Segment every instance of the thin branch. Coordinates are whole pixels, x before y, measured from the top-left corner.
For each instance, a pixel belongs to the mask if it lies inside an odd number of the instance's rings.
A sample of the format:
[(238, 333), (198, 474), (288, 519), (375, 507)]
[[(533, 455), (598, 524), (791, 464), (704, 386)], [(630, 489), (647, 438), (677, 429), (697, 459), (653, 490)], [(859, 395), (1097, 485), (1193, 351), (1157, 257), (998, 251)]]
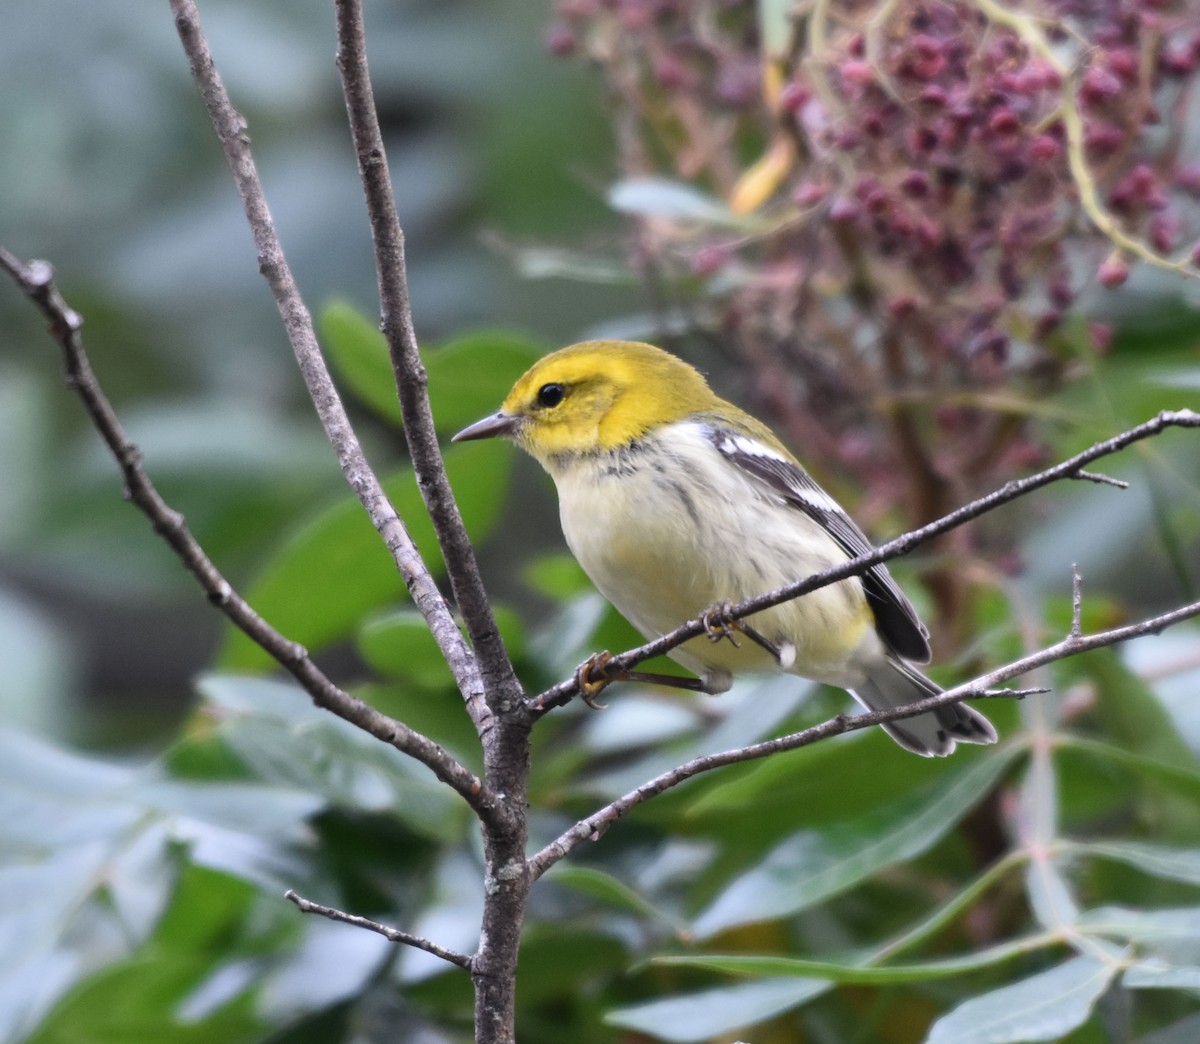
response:
[(1071, 638), (1079, 639), (1082, 635), (1082, 577), (1077, 563), (1072, 563), (1072, 617), (1070, 633)]
[(487, 733), (491, 716), (483, 702), (484, 691), (497, 697), (521, 691), (510, 659), (505, 651), (462, 519), (447, 478), (427, 393), (427, 381), (412, 320), (407, 282), (404, 238), (395, 207), (393, 190), (367, 63), (365, 31), (360, 0), (337, 0), (335, 5), (338, 44), (337, 57), (360, 176), (365, 194), (375, 252), (381, 308), (381, 327), (388, 344), (403, 417), (403, 427), (420, 490), (435, 529), (453, 591), (477, 657), (485, 690), (463, 691), (481, 737)]
[(292, 888), (285, 891), (285, 897), (296, 905), (301, 912), (315, 914), (337, 921), (378, 933), (390, 941), (422, 950), (470, 972), (473, 960), (470, 956), (443, 947), (423, 937), (399, 930), (370, 919), (349, 913), (311, 901), (299, 895)]
[(1049, 663), (1148, 634), (1156, 634), (1178, 622), (1200, 616), (1200, 601), (1137, 623), (1087, 636), (1071, 634), (1055, 645), (1019, 659), (933, 697), (899, 707), (852, 716), (840, 715), (797, 733), (740, 748), (697, 757), (658, 776), (576, 823), (530, 859), (530, 870), (535, 879), (585, 841), (598, 839), (607, 829), (634, 808), (693, 777), (724, 766), (759, 759), (779, 752), (797, 749), (837, 735), (919, 715), (944, 706), (983, 696), (1008, 696), (1020, 698), (1032, 690), (994, 691), (998, 684)]
[(427, 380), (418, 349), (408, 297), (403, 234), (395, 210), (392, 188), (367, 65), (365, 34), (360, 0), (336, 0), (337, 60), (374, 242), (384, 334), (388, 342), (408, 443), (420, 489), (438, 538), (452, 588), (478, 660), (470, 685), (459, 684), (483, 745), (485, 780), (511, 811), (508, 830), (484, 829), (485, 893), (478, 950), (469, 967), (475, 988), (475, 1036), (480, 1041), (514, 1040), (516, 981), (520, 931), (531, 882), (526, 861), (530, 728), (533, 721), (496, 625), (492, 609), (444, 469), (426, 389)]
[(43, 260), (24, 264), (0, 245), (0, 265), (49, 320), (51, 334), (63, 351), (67, 384), (79, 395), (92, 421), (118, 463), (124, 480), (126, 496), (149, 518), (156, 532), (168, 543), (216, 607), (291, 674), (312, 698), (313, 702), (422, 763), (463, 797), (481, 818), (491, 822), (502, 818), (502, 806), (495, 794), (485, 788), (479, 779), (434, 741), (341, 690), (315, 665), (304, 647), (286, 638), (265, 621), (237, 592), (214, 565), (189, 530), (183, 515), (166, 503), (143, 468), (141, 451), (126, 435), (91, 366), (82, 341), (82, 317), (65, 302), (54, 283), (52, 266)]
[(1081, 469), (1072, 477), (1077, 480), (1089, 481), (1098, 484), (1103, 484), (1112, 486), (1119, 489), (1128, 489), (1130, 485), (1129, 482), (1109, 476), (1105, 474), (1092, 472)]
[(191, 73), (231, 169), (257, 247), (259, 266), (271, 289), (304, 380), (345, 477), (383, 539), (415, 603), (428, 624), (463, 693), (478, 691), (481, 683), (473, 653), (462, 636), (447, 605), (400, 518), (363, 454), (321, 353), (311, 317), (284, 256), (249, 146), (246, 121), (232, 105), (213, 61), (193, 0), (170, 0), (176, 28), (189, 61)]
[[(1097, 443), (1073, 457), (1034, 475), (1007, 483), (999, 489), (963, 506), (935, 521), (880, 545), (872, 551), (778, 589), (735, 604), (729, 609), (728, 616), (737, 619), (801, 596), (831, 584), (863, 573), (873, 566), (905, 554), (924, 542), (1056, 481), (1075, 478), (1085, 465), (1096, 459), (1113, 454), (1141, 440), (1158, 435), (1170, 427), (1200, 428), (1200, 414), (1189, 408), (1175, 411), (1162, 411), (1156, 417), (1104, 441)], [(609, 661), (613, 674), (632, 669), (645, 660), (664, 653), (705, 631), (704, 617), (696, 617), (661, 637), (613, 657)], [(572, 677), (548, 689), (531, 702), (537, 714), (568, 702), (578, 691), (577, 679)]]

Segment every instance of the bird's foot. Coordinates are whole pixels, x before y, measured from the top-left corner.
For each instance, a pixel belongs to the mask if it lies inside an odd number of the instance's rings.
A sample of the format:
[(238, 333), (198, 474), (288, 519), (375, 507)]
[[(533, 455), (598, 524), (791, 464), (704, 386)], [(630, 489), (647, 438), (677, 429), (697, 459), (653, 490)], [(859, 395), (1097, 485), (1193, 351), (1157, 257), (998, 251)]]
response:
[(731, 616), (732, 602), (726, 599), (709, 607), (702, 612), (699, 617), (704, 627), (706, 634), (711, 642), (716, 643), (726, 638), (735, 647), (741, 647), (734, 635), (735, 631), (744, 630), (744, 624)]
[(583, 700), (593, 710), (604, 710), (608, 705), (597, 702), (596, 698), (607, 686), (620, 679), (620, 673), (612, 671), (611, 664), (613, 658), (611, 653), (606, 650), (588, 657), (575, 671), (575, 680)]
[(732, 604), (730, 600), (725, 600), (708, 608), (699, 616), (709, 640), (715, 643), (727, 638), (736, 647), (740, 648), (740, 644), (734, 636), (734, 632), (740, 632), (771, 655), (781, 667), (787, 667), (794, 658), (794, 650), (789, 657), (783, 649), (745, 621), (731, 617)]

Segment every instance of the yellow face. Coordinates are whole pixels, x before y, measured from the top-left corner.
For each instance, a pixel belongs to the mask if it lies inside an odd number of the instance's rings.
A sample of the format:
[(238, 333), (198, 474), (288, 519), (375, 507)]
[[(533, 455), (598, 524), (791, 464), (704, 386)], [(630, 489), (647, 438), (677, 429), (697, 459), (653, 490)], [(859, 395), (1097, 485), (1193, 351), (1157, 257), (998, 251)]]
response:
[(718, 401), (697, 370), (672, 355), (645, 343), (594, 340), (565, 348), (539, 361), (514, 385), (498, 413), (475, 424), (455, 436), (456, 441), (501, 435), (514, 440), (540, 461), (564, 455), (608, 451), (627, 444), (654, 427), (713, 407)]

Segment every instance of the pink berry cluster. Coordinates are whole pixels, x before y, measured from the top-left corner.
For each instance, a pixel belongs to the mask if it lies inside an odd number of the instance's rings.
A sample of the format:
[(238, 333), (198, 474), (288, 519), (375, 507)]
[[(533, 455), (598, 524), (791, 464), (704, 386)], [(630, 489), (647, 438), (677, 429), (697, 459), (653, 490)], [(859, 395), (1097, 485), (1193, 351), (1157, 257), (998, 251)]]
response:
[(1108, 330), (1080, 319), (1080, 292), (1120, 286), (1139, 256), (1151, 253), (1185, 264), (1200, 235), (1200, 166), (1188, 163), (1187, 106), (1200, 56), (1200, 4), (1163, 0), (1030, 0), (1021, 4), (959, 0), (856, 0), (795, 6), (786, 25), (765, 33), (752, 0), (559, 0), (546, 43), (555, 54), (586, 56), (605, 74), (613, 105), (620, 177), (665, 176), (716, 196), (746, 217), (746, 229), (646, 216), (633, 259), (684, 292), (694, 289), (721, 342), (757, 380), (758, 402), (819, 465), (855, 468), (885, 503), (904, 503), (917, 521), (1035, 461), (1040, 447), (1011, 404), (1063, 384), (1081, 347), (1107, 348)]

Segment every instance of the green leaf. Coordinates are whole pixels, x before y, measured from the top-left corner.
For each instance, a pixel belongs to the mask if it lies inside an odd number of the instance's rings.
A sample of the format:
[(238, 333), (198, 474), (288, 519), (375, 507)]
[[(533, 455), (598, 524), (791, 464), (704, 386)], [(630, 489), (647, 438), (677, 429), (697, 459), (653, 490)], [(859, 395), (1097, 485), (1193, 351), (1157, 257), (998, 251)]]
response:
[(479, 331), (460, 336), (446, 342), (436, 349), (422, 353), (430, 383), (428, 389), (436, 425), (439, 431), (452, 433), (497, 410), (513, 385), (548, 349), (543, 343), (523, 336), (497, 331)]
[(727, 887), (696, 921), (694, 931), (701, 939), (734, 926), (786, 916), (850, 889), (885, 866), (912, 858), (931, 847), (992, 787), (1023, 750), (1017, 745), (996, 748), (977, 756), (949, 778), (939, 779), (934, 786), (850, 821), (833, 824), (821, 830), (807, 830), (779, 845), (758, 865)]
[(406, 826), (423, 836), (447, 840), (460, 838), (467, 815), (465, 807), (424, 769), (365, 732), (312, 705), (306, 694), (294, 683), (232, 676), (210, 675), (203, 678), (198, 688), (211, 704), (220, 737), (265, 786), (290, 789), (344, 807), (373, 812), (392, 811)]
[(925, 1044), (1001, 1044), (1058, 1040), (1084, 1023), (1120, 968), (1118, 963), (1098, 960), (1090, 956), (1080, 956), (1038, 974), (966, 1001), (933, 1024)]
[(1138, 947), (1141, 956), (1151, 956), (1175, 966), (1192, 966), (1200, 964), (1200, 907), (1162, 908), (1147, 910), (1108, 906), (1087, 911), (1080, 916), (1077, 927), (1094, 938), (1109, 938)]
[(1200, 1039), (1200, 1012), (1195, 1012), (1152, 1033), (1146, 1034), (1139, 1038), (1139, 1044), (1193, 1044)]
[[(962, 768), (952, 759), (914, 759), (877, 729), (842, 738), (837, 742), (820, 743), (788, 755), (767, 758), (743, 771), (737, 778), (710, 792), (689, 807), (688, 816), (702, 822), (710, 818), (735, 816), (754, 817), (763, 825), (791, 823), (802, 814), (805, 824), (832, 823), (867, 813), (882, 804), (933, 786), (932, 778), (949, 778)], [(794, 795), (819, 791), (837, 794), (837, 800), (798, 811)], [(874, 772), (863, 771), (864, 762), (873, 766)]]
[(255, 894), (247, 885), (212, 871), (192, 868), (185, 873), (170, 906), (153, 935), (133, 956), (112, 963), (80, 982), (54, 1010), (31, 1039), (35, 1044), (109, 1044), (116, 1041), (152, 1041), (168, 1044), (203, 1044), (215, 1040), (237, 1044), (262, 1039), (263, 1027), (251, 1010), (245, 986), (233, 992), (226, 1003), (200, 1018), (185, 1020), (178, 1016), (189, 994), (218, 968), (229, 963), (245, 945), (242, 926)]
[(1200, 849), (1183, 849), (1132, 841), (1113, 840), (1109, 841), (1068, 842), (1068, 851), (1120, 861), (1153, 876), (1193, 884), (1200, 884)]
[(1150, 958), (1134, 963), (1127, 968), (1121, 980), (1123, 985), (1129, 988), (1152, 989), (1161, 989), (1165, 988), (1195, 990), (1200, 989), (1200, 967), (1193, 965), (1177, 965), (1158, 958)]
[[(477, 331), (455, 338), (436, 348), (422, 350), (432, 411), (438, 431), (453, 432), (495, 410), (516, 380), (547, 350), (541, 343), (517, 334), (500, 331)], [(385, 419), (396, 424), (402, 423), (394, 376), (386, 341), (374, 322), (346, 302), (333, 302), (323, 310), (319, 324), (337, 374), (355, 395)]]
[(565, 600), (591, 589), (591, 581), (573, 556), (567, 554), (544, 555), (530, 562), (522, 572), (522, 579), (535, 591), (547, 597), (559, 600)]
[(1133, 753), (1112, 744), (1064, 733), (1056, 740), (1061, 756), (1083, 755), (1088, 758), (1112, 762), (1130, 769), (1135, 777), (1141, 777), (1162, 785), (1196, 802), (1200, 802), (1200, 769), (1168, 763)]
[(1092, 934), (1137, 943), (1158, 943), (1175, 940), (1200, 944), (1200, 907), (1167, 908), (1148, 910), (1127, 908), (1113, 905), (1091, 909), (1082, 913), (1077, 923), (1078, 927)]
[(617, 1009), (605, 1017), (608, 1024), (646, 1034), (656, 1039), (681, 1044), (712, 1040), (764, 1021), (798, 1006), (828, 989), (827, 982), (786, 979), (744, 983), (681, 995)]
[(227, 829), (256, 836), (285, 836), (324, 807), (325, 802), (320, 796), (293, 787), (255, 783), (216, 783), (160, 779), (145, 782), (138, 787), (137, 796), (148, 808), (165, 815), (185, 817)]
[(575, 866), (559, 862), (547, 876), (547, 880), (599, 900), (613, 907), (639, 916), (665, 922), (676, 932), (683, 931), (683, 924), (654, 907), (637, 891), (610, 874), (592, 867)]
[[(395, 610), (369, 620), (359, 631), (356, 645), (367, 663), (382, 674), (410, 682), (418, 687), (428, 689), (453, 687), (453, 676), (424, 618), (416, 609), (404, 608)], [(508, 653), (514, 662), (520, 662), (526, 653), (522, 620), (513, 610), (494, 605), (493, 612)]]
[(954, 976), (994, 966), (1060, 942), (1058, 937), (1049, 932), (1014, 940), (961, 956), (908, 964), (878, 965), (861, 962), (848, 963), (775, 957), (728, 955), (686, 955), (655, 958), (653, 964), (693, 967), (758, 978), (778, 978), (787, 976), (822, 979), (844, 983), (869, 984), (910, 983)]
[[(288, 638), (315, 650), (349, 637), (363, 617), (372, 610), (407, 598), (405, 587), (383, 543), (357, 500), (349, 496), (323, 511), (294, 533), (245, 594), (255, 609)], [(512, 448), (500, 441), (452, 447), (445, 455), (446, 468), (465, 524), (473, 540), (481, 540), (500, 517), (512, 459)], [(383, 488), (398, 511), (426, 564), (436, 575), (444, 571), (436, 538), (411, 471), (406, 469), (385, 479)], [(263, 669), (274, 662), (242, 633), (231, 628), (217, 665), (228, 670)]]
[(332, 367), (337, 375), (360, 401), (374, 410), (385, 419), (399, 425), (401, 421), (401, 413), (386, 340), (375, 322), (347, 302), (334, 301), (321, 310), (318, 325)]
[(1060, 667), (1074, 674), (1082, 673), (1096, 688), (1098, 698), (1097, 711), (1108, 735), (1121, 746), (1137, 754), (1185, 769), (1195, 769), (1196, 761), (1176, 729), (1170, 716), (1148, 685), (1132, 671), (1122, 663), (1113, 649), (1095, 651), (1087, 657), (1064, 662)]

